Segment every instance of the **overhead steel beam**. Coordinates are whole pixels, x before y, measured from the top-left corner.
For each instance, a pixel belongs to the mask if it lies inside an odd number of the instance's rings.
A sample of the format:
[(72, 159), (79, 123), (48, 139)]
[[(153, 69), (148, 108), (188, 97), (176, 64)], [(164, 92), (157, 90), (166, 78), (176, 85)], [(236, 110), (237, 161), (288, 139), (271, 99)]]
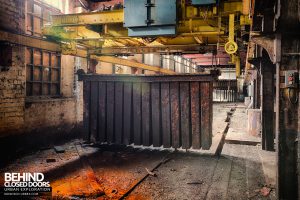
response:
[[(15, 34), (3, 31), (0, 30), (0, 41), (4, 41), (10, 43), (18, 45), (30, 47), (37, 48), (50, 51), (60, 52), (63, 54), (71, 55), (81, 57), (87, 57), (88, 55), (86, 50), (77, 48), (78, 47), (72, 49), (68, 51), (68, 45), (62, 45), (39, 38), (31, 37), (31, 36)], [(145, 64), (120, 58), (107, 56), (97, 56), (93, 55), (89, 57), (98, 61), (110, 63), (117, 64), (125, 66), (138, 68), (156, 72), (167, 74), (177, 74), (173, 71), (169, 70), (158, 67)]]
[(104, 11), (98, 12), (80, 13), (75, 14), (59, 15), (53, 15), (52, 18), (52, 26), (70, 26), (91, 25), (103, 24), (116, 23), (123, 23), (124, 21), (124, 17), (123, 10), (114, 10), (112, 11)]
[(0, 30), (0, 41), (3, 41), (8, 42), (14, 44), (19, 44), (23, 46), (33, 47), (50, 51), (60, 52), (62, 50), (60, 44), (52, 42), (39, 38), (26, 35), (16, 34)]
[(161, 68), (157, 66), (153, 66), (138, 62), (130, 60), (120, 58), (116, 57), (108, 56), (91, 56), (92, 59), (95, 59), (101, 62), (103, 62), (115, 64), (126, 66), (133, 67), (146, 70), (153, 71), (165, 74), (175, 74), (177, 73), (171, 70)]
[(212, 45), (211, 46), (191, 45), (163, 45), (159, 46), (145, 46), (125, 47), (106, 47), (97, 49), (93, 49), (89, 50), (89, 54), (99, 55), (112, 54), (135, 54), (154, 53), (167, 53), (171, 54), (182, 53), (201, 53), (211, 52), (216, 49), (216, 46)]

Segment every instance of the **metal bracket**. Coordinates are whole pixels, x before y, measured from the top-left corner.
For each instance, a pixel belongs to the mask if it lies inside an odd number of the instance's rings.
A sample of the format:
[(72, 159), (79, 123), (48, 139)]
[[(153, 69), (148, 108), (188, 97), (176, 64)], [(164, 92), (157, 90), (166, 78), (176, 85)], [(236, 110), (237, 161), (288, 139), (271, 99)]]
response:
[(147, 19), (146, 21), (145, 19), (145, 22), (147, 25), (155, 23), (153, 22), (155, 21), (151, 19)]
[(251, 41), (260, 46), (264, 48), (267, 52), (273, 64), (279, 63), (281, 60), (281, 38), (279, 34), (275, 34), (277, 35), (263, 36), (253, 36), (251, 39)]
[(153, 3), (146, 3), (145, 6), (145, 7), (149, 8), (147, 7), (155, 7), (155, 4)]
[(145, 2), (145, 6), (147, 9), (147, 20), (146, 18), (145, 22), (147, 25), (148, 27), (149, 25), (154, 23), (154, 21), (155, 20), (151, 19), (151, 8), (156, 6), (155, 5), (155, 4), (151, 2), (151, 0), (150, 1), (148, 0), (146, 4)]

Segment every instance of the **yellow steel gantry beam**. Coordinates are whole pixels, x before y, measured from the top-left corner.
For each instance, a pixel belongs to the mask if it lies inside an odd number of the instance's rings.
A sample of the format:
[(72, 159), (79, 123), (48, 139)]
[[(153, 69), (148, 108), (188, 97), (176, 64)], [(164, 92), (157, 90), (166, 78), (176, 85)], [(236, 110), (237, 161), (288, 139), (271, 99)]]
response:
[(235, 16), (234, 14), (230, 14), (229, 17), (229, 35), (228, 40), (230, 41), (234, 41), (234, 37), (235, 33), (234, 29), (235, 27), (235, 22), (234, 20)]
[[(127, 29), (122, 27), (108, 26), (105, 29), (103, 33), (98, 33), (93, 31), (82, 25), (81, 26), (71, 27), (58, 27), (52, 26), (48, 27), (44, 27), (43, 34), (48, 37), (52, 37), (54, 36), (62, 40), (78, 40), (82, 39), (87, 40), (91, 39), (92, 40), (98, 39), (105, 40), (116, 40), (121, 39), (125, 40), (125, 39), (133, 41), (142, 41), (142, 38), (129, 37), (128, 34)], [(225, 34), (225, 32), (217, 27), (213, 27), (204, 23), (203, 25), (203, 20), (193, 20), (191, 27), (189, 24), (185, 24), (178, 27), (178, 35), (175, 37), (164, 37), (162, 36), (158, 38), (164, 38), (165, 41), (172, 41), (173, 44), (177, 43), (178, 45), (183, 42), (175, 42), (181, 40), (186, 37), (186, 39), (196, 37), (217, 37)], [(166, 43), (167, 46), (171, 44)], [(221, 29), (225, 29), (224, 27)]]
[[(3, 41), (18, 45), (29, 47), (37, 48), (50, 51), (60, 52), (64, 54), (64, 53), (68, 53), (68, 55), (71, 55), (81, 57), (88, 57), (88, 55), (87, 50), (78, 48), (73, 49), (69, 51), (68, 51), (64, 48), (68, 48), (67, 45), (62, 45), (39, 38), (33, 37), (27, 35), (23, 35), (15, 34), (3, 31), (0, 30), (0, 41)], [(105, 56), (99, 56), (91, 55), (90, 58), (103, 62), (106, 62), (116, 64), (142, 69), (156, 72), (166, 74), (175, 74), (176, 72), (166, 69), (161, 68), (156, 66), (149, 65), (142, 63), (125, 59), (115, 57)]]
[(205, 52), (211, 52), (216, 49), (216, 45), (210, 45), (200, 46), (199, 44), (196, 44), (192, 45), (167, 45), (147, 46), (143, 46), (123, 47), (108, 47), (92, 49), (88, 50), (89, 54), (92, 55), (105, 55), (114, 54), (112, 55), (119, 54), (136, 54), (157, 53), (198, 53), (201, 51), (205, 50)]
[[(213, 28), (208, 26), (203, 26), (202, 28), (203, 32), (185, 33), (180, 34), (176, 37), (168, 38), (170, 37), (158, 37), (154, 40), (149, 42), (147, 40), (140, 38), (134, 38), (123, 35), (111, 33), (107, 30), (109, 33), (104, 35), (95, 32), (88, 29), (84, 26), (78, 26), (74, 27), (70, 27), (66, 28), (62, 27), (45, 27), (43, 30), (43, 34), (50, 38), (59, 41), (73, 41), (86, 47), (92, 49), (106, 48), (123, 47), (140, 47), (145, 49), (149, 46), (148, 50), (152, 48), (151, 46), (164, 45), (169, 46), (173, 45), (172, 49), (174, 49), (176, 46), (182, 48), (177, 50), (181, 52), (185, 49), (188, 49), (184, 45), (188, 47), (191, 45), (198, 45), (204, 43), (208, 44), (213, 43), (222, 42), (226, 41), (222, 37), (218, 38), (217, 36), (224, 35), (224, 31), (217, 31)], [(104, 54), (104, 52), (101, 53)]]
[(104, 24), (119, 23), (123, 23), (124, 21), (124, 17), (123, 10), (114, 10), (110, 11), (93, 12), (85, 13), (72, 14), (62, 15), (53, 15), (52, 18), (52, 26), (70, 26), (91, 25)]
[(56, 52), (60, 52), (61, 51), (61, 47), (59, 44), (45, 40), (40, 38), (29, 36), (18, 34), (10, 33), (5, 31), (1, 31), (0, 29), (0, 41), (5, 41), (14, 44), (22, 44), (20, 45), (25, 46), (32, 47), (42, 49)]

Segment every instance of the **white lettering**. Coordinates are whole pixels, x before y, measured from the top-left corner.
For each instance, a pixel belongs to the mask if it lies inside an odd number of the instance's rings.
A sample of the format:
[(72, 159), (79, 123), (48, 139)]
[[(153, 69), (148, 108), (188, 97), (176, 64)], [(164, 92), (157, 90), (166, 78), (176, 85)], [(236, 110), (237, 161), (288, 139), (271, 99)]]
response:
[(10, 180), (15, 182), (19, 181), (19, 173), (11, 173), (11, 177), (13, 178)]
[[(37, 174), (35, 182), (36, 181), (43, 181), (44, 180), (44, 176), (43, 173), (35, 173)], [(39, 179), (39, 177), (40, 177), (40, 178)]]
[(5, 173), (5, 182), (11, 181), (11, 173)]

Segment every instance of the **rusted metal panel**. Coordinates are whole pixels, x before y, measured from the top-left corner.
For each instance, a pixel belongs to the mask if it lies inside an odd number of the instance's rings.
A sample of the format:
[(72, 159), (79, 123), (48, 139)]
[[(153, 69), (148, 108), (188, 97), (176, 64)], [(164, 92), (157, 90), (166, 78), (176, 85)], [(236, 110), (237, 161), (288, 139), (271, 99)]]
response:
[(126, 146), (127, 145), (131, 144), (133, 140), (132, 127), (132, 105), (132, 83), (127, 82), (125, 83), (124, 84), (124, 100), (123, 98), (124, 106), (124, 112), (123, 114), (124, 118), (124, 122), (123, 137), (123, 142)]
[(213, 85), (214, 89), (225, 90), (227, 90), (229, 88), (235, 90), (237, 90), (237, 80), (220, 80), (213, 82)]
[(150, 83), (142, 83), (142, 136), (143, 144), (144, 146), (148, 146), (152, 144), (151, 142), (150, 123), (149, 124), (150, 120)]
[(84, 81), (83, 92), (83, 98), (84, 102), (83, 106), (84, 108), (83, 118), (84, 128), (86, 131), (85, 139), (89, 140), (91, 139), (90, 136), (90, 98), (91, 93), (90, 88), (91, 82), (87, 81)]
[(174, 148), (178, 148), (181, 147), (181, 143), (180, 124), (180, 111), (179, 107), (180, 103), (179, 96), (179, 82), (172, 82), (174, 83), (170, 83), (170, 95), (171, 113), (171, 125), (172, 141), (172, 145)]
[(115, 83), (115, 121), (115, 143), (120, 144), (122, 144), (122, 140), (123, 136), (122, 137), (123, 129), (123, 84), (122, 82), (119, 82)]
[(161, 142), (162, 142), (161, 137), (161, 123), (160, 104), (160, 83), (152, 83), (151, 86), (151, 98), (152, 116), (152, 127), (153, 145), (154, 147), (158, 147), (162, 145)]
[(201, 83), (201, 98), (200, 96), (201, 102), (201, 145), (203, 149), (209, 149), (211, 145), (212, 141), (212, 133), (211, 126), (212, 122), (211, 115), (211, 106), (209, 102), (210, 102), (211, 97), (210, 93), (211, 93), (211, 86), (210, 82), (203, 82), (205, 83)]
[[(97, 140), (98, 120), (97, 122), (98, 117), (98, 113), (97, 109), (93, 109), (91, 110), (90, 111), (90, 117), (91, 115), (90, 124), (90, 129), (91, 133), (90, 138), (92, 140)], [(98, 100), (98, 82), (91, 82), (91, 95), (90, 99), (91, 107), (97, 108)]]
[(237, 81), (235, 80), (217, 80), (219, 81), (214, 81), (213, 84), (214, 91), (213, 92), (213, 101), (216, 102), (233, 102), (237, 101)]
[[(116, 83), (112, 82), (107, 82), (107, 118), (106, 120), (107, 124), (107, 141), (113, 143), (114, 143), (114, 107), (115, 94), (114, 89), (115, 89), (114, 84)], [(90, 108), (90, 110), (93, 110), (95, 108)]]
[(134, 83), (133, 86), (133, 124), (134, 140), (134, 144), (139, 145), (143, 144), (142, 143), (142, 137), (141, 120), (141, 83)]
[(191, 109), (192, 135), (192, 144), (193, 148), (198, 149), (201, 147), (201, 140), (200, 125), (201, 127), (200, 120), (200, 90), (199, 83), (197, 82), (192, 82), (194, 83), (190, 83), (191, 97)]
[(170, 110), (170, 92), (169, 83), (161, 83), (161, 113), (162, 120), (161, 118), (162, 126), (163, 145), (163, 147), (167, 148), (171, 147), (171, 137)]
[(202, 148), (209, 149), (211, 145), (212, 135), (212, 104), (213, 76), (205, 75), (147, 76), (126, 75), (121, 76), (85, 75), (81, 75), (80, 79), (84, 81), (84, 123), (87, 134), (87, 139), (97, 142), (104, 142), (129, 145), (133, 143), (137, 145), (151, 146), (169, 148), (171, 147), (189, 149), (189, 148), (198, 149)]
[(98, 116), (98, 138), (96, 138), (100, 141), (105, 141), (107, 140), (106, 129), (106, 82), (99, 82), (98, 95)]
[(190, 124), (190, 106), (189, 83), (187, 82), (183, 82), (181, 83), (180, 84), (180, 96), (181, 122), (181, 132), (182, 148), (187, 149), (191, 147), (191, 142), (190, 144), (191, 139)]

